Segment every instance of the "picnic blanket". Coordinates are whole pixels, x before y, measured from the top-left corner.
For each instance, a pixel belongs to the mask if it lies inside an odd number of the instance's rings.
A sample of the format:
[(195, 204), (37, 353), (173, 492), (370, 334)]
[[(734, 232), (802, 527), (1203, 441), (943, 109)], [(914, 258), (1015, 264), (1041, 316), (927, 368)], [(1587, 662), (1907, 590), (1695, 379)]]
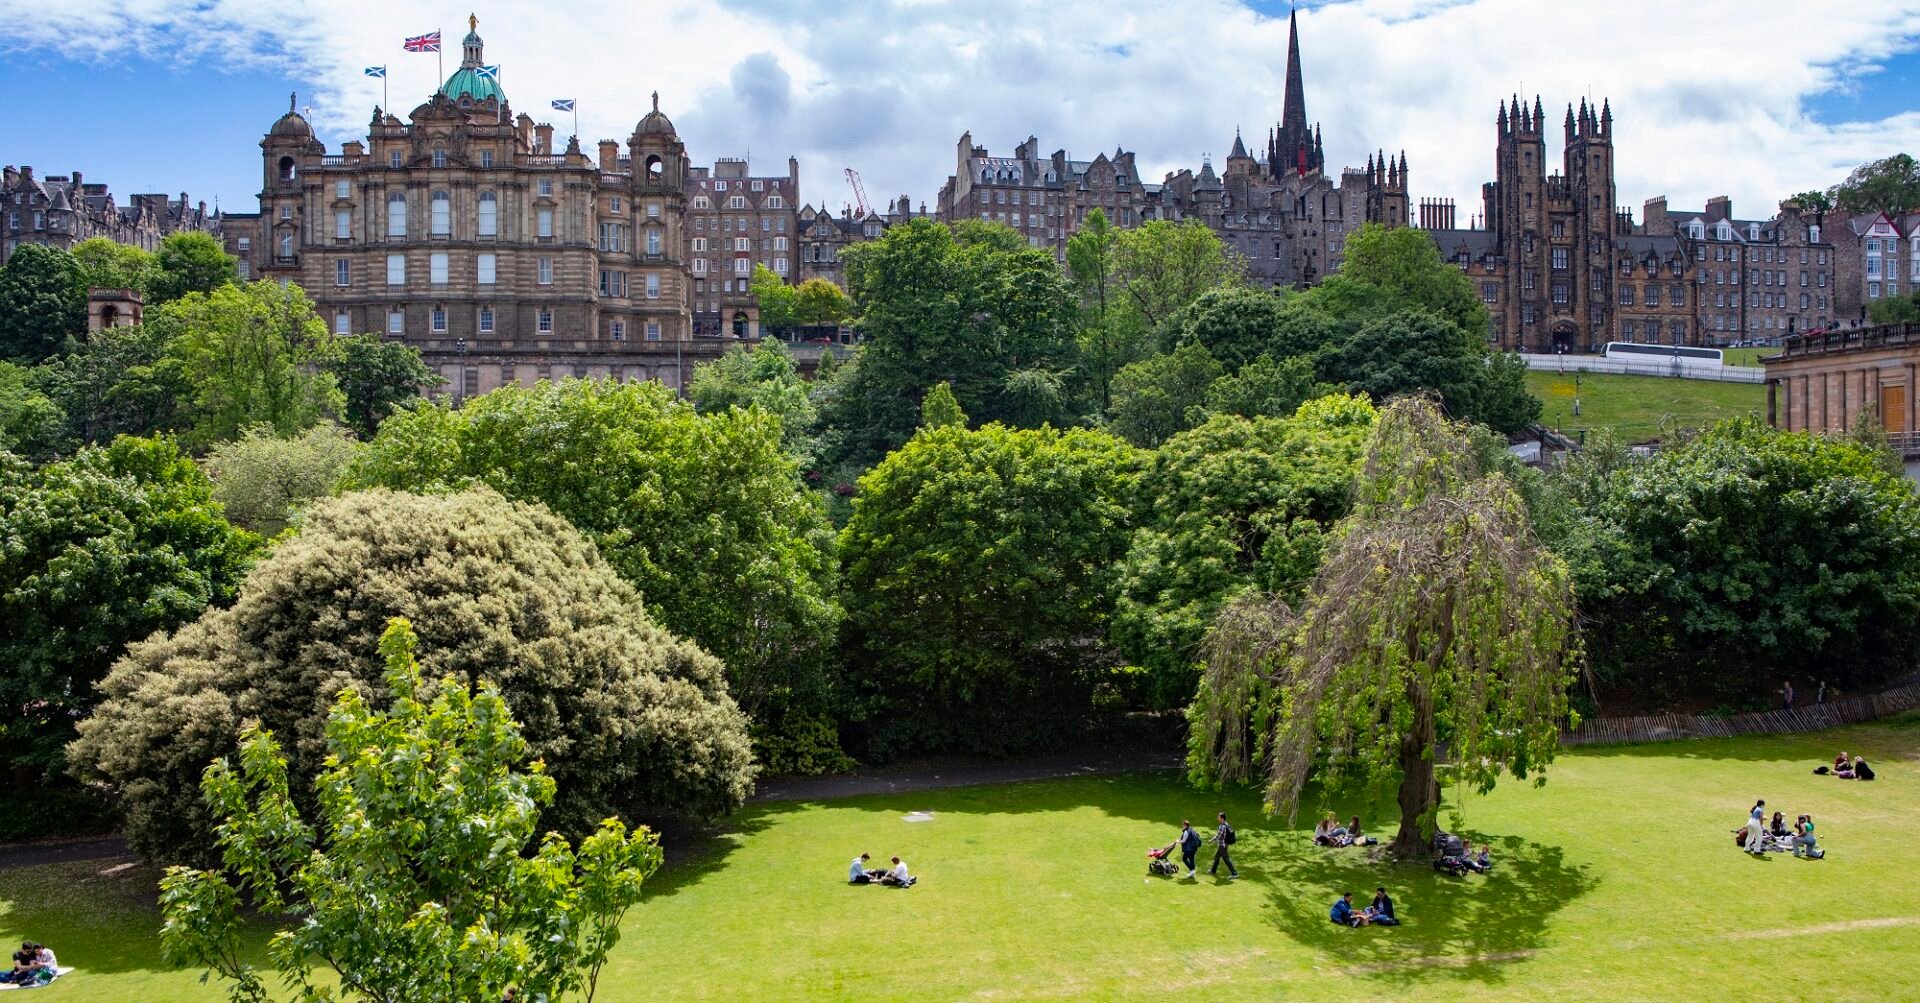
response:
[[(57, 966), (53, 969), (55, 980), (71, 973), (76, 970), (70, 966)], [(7, 983), (0, 985), (0, 991), (35, 988), (40, 986), (26, 986)]]

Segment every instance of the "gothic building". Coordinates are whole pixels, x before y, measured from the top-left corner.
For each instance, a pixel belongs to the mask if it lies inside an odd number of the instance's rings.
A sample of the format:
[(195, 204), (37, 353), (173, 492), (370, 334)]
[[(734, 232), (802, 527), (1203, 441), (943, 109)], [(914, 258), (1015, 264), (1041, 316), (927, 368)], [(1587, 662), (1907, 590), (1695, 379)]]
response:
[(135, 194), (122, 206), (105, 184), (85, 182), (81, 172), (37, 178), (33, 167), (6, 165), (0, 175), (0, 203), (4, 204), (4, 217), (0, 217), (0, 265), (4, 264), (18, 245), (37, 244), (64, 249), (96, 236), (152, 252), (158, 249), (160, 241), (174, 232), (199, 231), (217, 234), (221, 228), (218, 214), (210, 212), (204, 201), (191, 204), (183, 191), (176, 200), (164, 194)]

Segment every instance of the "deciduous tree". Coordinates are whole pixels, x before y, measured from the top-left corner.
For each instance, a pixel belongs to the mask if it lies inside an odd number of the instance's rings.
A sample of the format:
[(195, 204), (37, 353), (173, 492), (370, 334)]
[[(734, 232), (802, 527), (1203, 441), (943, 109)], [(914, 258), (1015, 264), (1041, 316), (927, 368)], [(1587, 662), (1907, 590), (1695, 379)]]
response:
[(1920, 205), (1920, 163), (1908, 154), (1899, 153), (1858, 166), (1846, 180), (1830, 188), (1827, 193), (1836, 208), (1846, 213), (1886, 213), (1897, 218)]
[(264, 429), (249, 429), (239, 438), (216, 445), (203, 462), (213, 485), (213, 493), (232, 522), (269, 538), (285, 530), (297, 512), (313, 501), (333, 494), (362, 445), (347, 430), (332, 422), (323, 422), (291, 438), (281, 438)]
[(218, 239), (209, 234), (196, 231), (181, 231), (164, 238), (156, 255), (156, 269), (149, 282), (150, 306), (165, 304), (194, 293), (210, 293), (237, 280), (237, 259), (227, 254)]
[(344, 422), (364, 438), (372, 438), (381, 422), (390, 414), (420, 401), (424, 392), (446, 383), (445, 379), (425, 366), (418, 348), (401, 342), (388, 341), (374, 333), (337, 338), (321, 365), (335, 380), (342, 394)]
[(1174, 319), (1179, 312), (1209, 290), (1241, 282), (1245, 268), (1205, 223), (1195, 218), (1182, 221), (1154, 220), (1117, 232), (1112, 266), (1115, 281), (1127, 304), (1147, 330), (1156, 331)]
[(1151, 357), (1128, 365), (1117, 374), (1107, 428), (1137, 447), (1154, 448), (1173, 435), (1206, 421), (1207, 393), (1226, 371), (1202, 344), (1188, 343), (1167, 354)]
[(191, 448), (203, 449), (255, 425), (265, 425), (281, 435), (291, 435), (343, 410), (345, 402), (334, 376), (323, 368), (336, 352), (334, 340), (300, 287), (263, 280), (243, 286), (226, 284), (209, 293), (193, 292), (148, 314), (148, 325), (157, 328), (166, 341), (165, 356), (191, 390), (184, 407), (182, 440)]
[(0, 272), (0, 359), (31, 365), (53, 356), (76, 349), (85, 335), (87, 294), (81, 269), (67, 251), (41, 245), (23, 243), (15, 249)]

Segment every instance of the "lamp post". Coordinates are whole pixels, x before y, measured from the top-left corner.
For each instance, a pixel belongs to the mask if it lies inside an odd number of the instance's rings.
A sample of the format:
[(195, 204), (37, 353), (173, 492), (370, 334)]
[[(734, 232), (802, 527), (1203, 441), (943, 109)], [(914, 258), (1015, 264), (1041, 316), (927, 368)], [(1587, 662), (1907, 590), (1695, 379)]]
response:
[(465, 359), (468, 347), (466, 339), (462, 337), (455, 340), (455, 351), (458, 359), (456, 393), (456, 405), (463, 405), (466, 379)]

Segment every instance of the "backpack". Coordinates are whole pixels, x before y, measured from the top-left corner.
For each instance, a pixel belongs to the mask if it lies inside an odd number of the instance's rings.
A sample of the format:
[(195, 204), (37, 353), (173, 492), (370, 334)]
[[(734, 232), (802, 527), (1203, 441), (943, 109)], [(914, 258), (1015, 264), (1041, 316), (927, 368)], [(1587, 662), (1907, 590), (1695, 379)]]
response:
[(1735, 841), (1737, 846), (1745, 847), (1748, 839), (1749, 830), (1744, 827), (1735, 831)]
[(1237, 835), (1234, 829), (1229, 825), (1223, 823), (1223, 828), (1224, 832), (1223, 839), (1223, 845), (1229, 846), (1235, 844), (1237, 840)]

